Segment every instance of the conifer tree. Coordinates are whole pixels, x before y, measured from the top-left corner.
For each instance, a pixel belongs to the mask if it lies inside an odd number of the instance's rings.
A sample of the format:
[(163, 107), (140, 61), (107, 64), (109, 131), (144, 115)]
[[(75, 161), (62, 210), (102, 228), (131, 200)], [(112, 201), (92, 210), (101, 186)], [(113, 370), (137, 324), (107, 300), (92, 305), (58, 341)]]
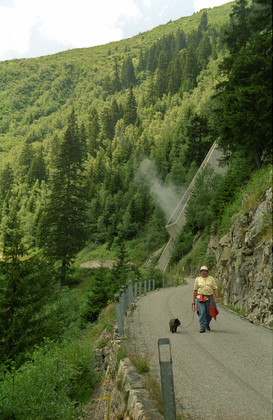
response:
[[(248, 8), (246, 0), (237, 0), (233, 8), (233, 12), (231, 16), (231, 24), (226, 37), (227, 45), (231, 54), (224, 60), (221, 68), (227, 80), (217, 86), (218, 107), (216, 111), (217, 119), (217, 128), (220, 135), (220, 144), (224, 150), (234, 153), (238, 152), (244, 156), (252, 156), (258, 169), (261, 165), (263, 155), (271, 155), (272, 131), (272, 61), (270, 52), (272, 47), (272, 3), (267, 0), (256, 0), (252, 8)], [(261, 13), (257, 12), (257, 6)], [(261, 22), (261, 14), (263, 18)]]
[(248, 0), (236, 0), (235, 4), (233, 5), (232, 12), (230, 16), (230, 24), (228, 29), (226, 33), (226, 43), (230, 51), (233, 53), (239, 52), (241, 47), (245, 46), (250, 36), (250, 26), (248, 18), (250, 14), (250, 9), (248, 6)]
[(178, 29), (176, 34), (175, 43), (175, 48), (176, 52), (178, 52), (185, 48), (187, 48), (187, 44), (185, 32), (184, 33), (183, 29)]
[(208, 20), (207, 13), (208, 12), (204, 11), (201, 17), (201, 20), (197, 30), (197, 44), (199, 44), (199, 43), (204, 35), (204, 34), (207, 30)]
[(95, 156), (98, 149), (99, 144), (98, 140), (100, 131), (99, 116), (96, 108), (92, 108), (90, 114), (89, 121), (87, 127), (87, 151), (93, 156)]
[(156, 70), (158, 61), (157, 59), (156, 52), (156, 43), (152, 43), (154, 44), (146, 50), (145, 56), (145, 60), (147, 63), (146, 67), (150, 72), (154, 72)]
[(212, 52), (212, 48), (209, 37), (207, 33), (205, 33), (202, 38), (198, 47), (197, 52), (197, 56), (198, 62), (200, 69), (204, 69), (208, 63), (209, 59), (210, 56)]
[(111, 109), (108, 107), (104, 107), (100, 116), (101, 126), (102, 131), (101, 132), (103, 138), (112, 140), (114, 136), (114, 123), (113, 121)]
[(117, 122), (122, 116), (121, 110), (116, 100), (117, 99), (113, 99), (111, 105), (111, 112), (113, 124), (115, 126)]
[(153, 105), (155, 104), (156, 96), (154, 80), (153, 74), (151, 74), (148, 84), (147, 89), (147, 104), (149, 105)]
[(43, 155), (43, 151), (41, 147), (38, 153), (36, 153), (36, 154), (32, 160), (29, 170), (27, 174), (27, 181), (29, 185), (34, 185), (35, 181), (38, 180), (40, 184), (42, 181), (47, 179), (47, 174), (45, 161)]
[(29, 140), (27, 138), (24, 143), (22, 147), (19, 159), (20, 174), (24, 181), (26, 178), (31, 165), (34, 154), (33, 148)]
[(5, 199), (6, 196), (9, 191), (11, 191), (12, 186), (14, 182), (14, 175), (13, 171), (9, 162), (8, 162), (0, 173), (0, 198)]
[(126, 125), (133, 124), (133, 126), (136, 122), (137, 118), (137, 106), (135, 98), (133, 91), (133, 87), (131, 83), (130, 87), (126, 101), (124, 109), (124, 121)]
[(47, 303), (52, 295), (54, 284), (54, 278), (52, 270), (49, 265), (36, 257), (28, 257), (26, 248), (23, 243), (23, 235), (18, 215), (19, 205), (18, 197), (11, 197), (7, 206), (4, 211), (1, 227), (2, 236), (1, 241), (3, 245), (3, 259), (0, 263), (0, 328), (1, 332), (0, 349), (0, 362), (7, 361), (8, 365), (12, 361), (19, 363), (24, 360), (24, 353), (29, 350), (36, 344), (40, 344), (44, 336), (48, 335), (47, 325), (47, 316), (41, 312), (43, 305)]
[(113, 92), (113, 93), (118, 92), (121, 90), (121, 83), (119, 73), (119, 67), (116, 57), (115, 59), (114, 70), (114, 74), (112, 82)]
[(166, 53), (165, 52), (161, 52), (159, 57), (158, 64), (158, 68), (156, 80), (156, 91), (158, 98), (162, 98), (163, 94), (167, 93), (168, 87), (168, 77), (167, 73), (168, 65), (168, 57)]
[(173, 95), (178, 92), (181, 85), (182, 75), (182, 68), (180, 56), (179, 54), (175, 54), (175, 55), (172, 59), (169, 66), (169, 75), (168, 88), (168, 92), (172, 95)]
[(136, 80), (134, 68), (131, 57), (128, 57), (124, 59), (121, 72), (121, 81), (123, 88), (127, 89), (128, 88), (130, 87), (130, 84), (135, 84)]
[(40, 235), (39, 242), (45, 251), (46, 255), (56, 262), (61, 264), (61, 273), (60, 275), (61, 285), (65, 285), (67, 280), (67, 273), (72, 260), (83, 244), (85, 239), (85, 225), (86, 195), (82, 185), (82, 177), (83, 151), (81, 140), (74, 110), (73, 110), (70, 116), (67, 129), (60, 144), (59, 152), (54, 163), (55, 168), (50, 181), (50, 187), (51, 189), (48, 202), (43, 216), (40, 222)]
[(186, 134), (185, 132), (187, 148), (185, 154), (186, 163), (190, 163), (194, 161), (197, 165), (201, 165), (201, 164), (207, 153), (212, 143), (210, 136), (210, 132), (206, 118), (203, 117), (195, 113), (193, 113), (190, 117), (186, 125)]
[(187, 49), (185, 64), (183, 67), (183, 78), (182, 76), (183, 84), (183, 91), (187, 91), (195, 87), (197, 83), (196, 79), (199, 72), (196, 55), (196, 44), (192, 41), (190, 45)]

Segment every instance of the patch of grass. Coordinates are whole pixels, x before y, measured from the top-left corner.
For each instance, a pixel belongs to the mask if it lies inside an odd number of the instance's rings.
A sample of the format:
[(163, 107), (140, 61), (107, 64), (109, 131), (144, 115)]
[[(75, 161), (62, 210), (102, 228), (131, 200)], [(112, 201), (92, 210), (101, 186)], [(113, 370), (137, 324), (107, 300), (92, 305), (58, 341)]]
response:
[(221, 223), (219, 227), (219, 232), (220, 236), (227, 234), (231, 227), (233, 222), (232, 217), (237, 213), (248, 213), (250, 209), (257, 207), (261, 202), (263, 197), (266, 190), (271, 187), (272, 183), (272, 165), (269, 165), (253, 173), (250, 180), (245, 187), (236, 194), (231, 204), (228, 205), (225, 210), (222, 217)]
[(146, 355), (141, 355), (130, 353), (129, 352), (128, 356), (132, 363), (136, 369), (137, 373), (142, 374), (149, 372), (150, 369), (149, 364), (148, 356)]
[(271, 238), (272, 238), (272, 215), (270, 214), (264, 215), (261, 234), (261, 241), (259, 242), (263, 243)]
[(116, 357), (116, 362), (115, 367), (116, 371), (117, 371), (119, 367), (120, 361), (127, 357), (127, 350), (125, 346), (122, 346), (118, 349)]
[(211, 255), (206, 255), (209, 238), (207, 235), (203, 235), (200, 239), (195, 247), (183, 258), (181, 260), (177, 266), (177, 268), (180, 272), (180, 267), (185, 269), (185, 273), (184, 273), (186, 276), (186, 273), (191, 274), (194, 272), (197, 267), (200, 267), (200, 263), (205, 264), (209, 266), (210, 267), (213, 265), (214, 261), (214, 257)]
[(112, 331), (114, 322), (116, 319), (116, 314), (115, 305), (112, 301), (100, 314), (97, 323), (95, 323), (93, 327), (91, 332), (93, 341), (94, 341), (99, 338), (99, 337), (104, 330), (107, 329), (108, 331)]
[(84, 262), (91, 260), (98, 260), (105, 261), (109, 259), (115, 259), (116, 257), (116, 253), (107, 249), (107, 244), (99, 245), (99, 246), (95, 244), (89, 244), (89, 245), (79, 252), (75, 260), (75, 265), (79, 265)]
[(247, 315), (245, 311), (241, 309), (236, 307), (233, 305), (229, 304), (225, 305), (224, 304), (222, 305), (229, 309), (238, 314), (244, 317), (247, 317)]
[(249, 182), (242, 192), (246, 197), (242, 206), (242, 212), (246, 213), (251, 209), (257, 207), (261, 202), (265, 191), (272, 186), (272, 164), (262, 168), (254, 173), (251, 178)]
[(145, 378), (146, 389), (147, 389), (153, 401), (157, 407), (160, 413), (163, 414), (163, 403), (162, 396), (161, 387), (157, 379), (154, 375), (148, 374)]

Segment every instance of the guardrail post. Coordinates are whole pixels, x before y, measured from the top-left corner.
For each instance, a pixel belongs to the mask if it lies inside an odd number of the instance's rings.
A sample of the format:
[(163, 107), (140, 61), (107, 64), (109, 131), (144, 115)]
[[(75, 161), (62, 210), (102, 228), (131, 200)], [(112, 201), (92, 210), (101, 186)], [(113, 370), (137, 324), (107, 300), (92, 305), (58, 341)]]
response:
[(120, 297), (119, 302), (120, 300), (121, 313), (124, 318), (126, 314), (125, 305), (125, 298), (124, 287), (121, 287), (120, 290)]
[(129, 287), (128, 283), (126, 283), (125, 290), (125, 303), (126, 313), (129, 307)]
[(122, 313), (120, 300), (120, 296), (118, 293), (114, 295), (116, 304), (115, 305), (116, 312), (117, 316), (118, 328), (120, 337), (124, 337), (124, 331), (123, 320), (124, 318)]
[(139, 281), (139, 296), (141, 296), (142, 283), (143, 282)]
[(128, 284), (130, 285), (128, 286), (129, 292), (129, 307), (134, 299), (133, 298), (133, 293), (132, 280), (129, 280)]
[(152, 291), (151, 290), (151, 280), (149, 277), (148, 282), (148, 292)]
[(148, 294), (147, 293), (147, 281), (145, 278), (144, 283), (144, 295)]
[[(175, 402), (174, 387), (172, 365), (172, 361), (170, 341), (169, 338), (165, 338), (161, 339), (158, 339), (158, 348), (160, 369), (161, 381), (162, 396), (163, 402), (164, 420), (176, 420), (176, 407)], [(164, 351), (164, 356), (163, 356), (165, 360), (162, 360), (162, 354)], [(169, 360), (166, 360), (168, 355)], [(166, 345), (169, 347), (166, 349)], [(165, 344), (164, 349), (162, 348)], [(167, 350), (167, 356), (166, 351), (163, 350)]]
[(137, 281), (135, 281), (134, 286), (134, 299), (136, 299), (138, 294), (137, 291), (138, 293), (138, 285)]

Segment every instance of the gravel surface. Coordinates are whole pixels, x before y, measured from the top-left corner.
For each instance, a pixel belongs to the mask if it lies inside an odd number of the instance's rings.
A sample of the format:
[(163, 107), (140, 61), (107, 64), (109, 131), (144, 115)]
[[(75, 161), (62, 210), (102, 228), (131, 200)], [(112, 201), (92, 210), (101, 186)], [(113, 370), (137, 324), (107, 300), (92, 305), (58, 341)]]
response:
[[(158, 338), (169, 338), (171, 343), (172, 361), (177, 414), (182, 414), (184, 419), (251, 420), (272, 420), (272, 331), (252, 324), (246, 320), (218, 305), (219, 314), (216, 321), (212, 320), (211, 325), (211, 330), (200, 335), (198, 316), (193, 314), (191, 309), (192, 299), (193, 279), (187, 279), (188, 284), (154, 291), (140, 298), (136, 303), (136, 308), (131, 314), (129, 318), (130, 343), (136, 352), (149, 355), (151, 369), (160, 381), (158, 350)], [(181, 325), (173, 335), (169, 330), (169, 322), (170, 318), (179, 318)]]

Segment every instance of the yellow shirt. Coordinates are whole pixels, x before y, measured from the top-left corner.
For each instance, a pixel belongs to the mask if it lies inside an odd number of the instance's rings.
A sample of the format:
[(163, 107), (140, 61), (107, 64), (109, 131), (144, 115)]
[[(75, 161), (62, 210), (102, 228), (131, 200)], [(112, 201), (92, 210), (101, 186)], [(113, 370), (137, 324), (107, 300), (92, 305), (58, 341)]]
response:
[(218, 288), (217, 287), (215, 280), (212, 276), (208, 276), (205, 278), (204, 278), (200, 276), (195, 279), (194, 287), (193, 290), (196, 290), (198, 295), (213, 295), (213, 290)]

